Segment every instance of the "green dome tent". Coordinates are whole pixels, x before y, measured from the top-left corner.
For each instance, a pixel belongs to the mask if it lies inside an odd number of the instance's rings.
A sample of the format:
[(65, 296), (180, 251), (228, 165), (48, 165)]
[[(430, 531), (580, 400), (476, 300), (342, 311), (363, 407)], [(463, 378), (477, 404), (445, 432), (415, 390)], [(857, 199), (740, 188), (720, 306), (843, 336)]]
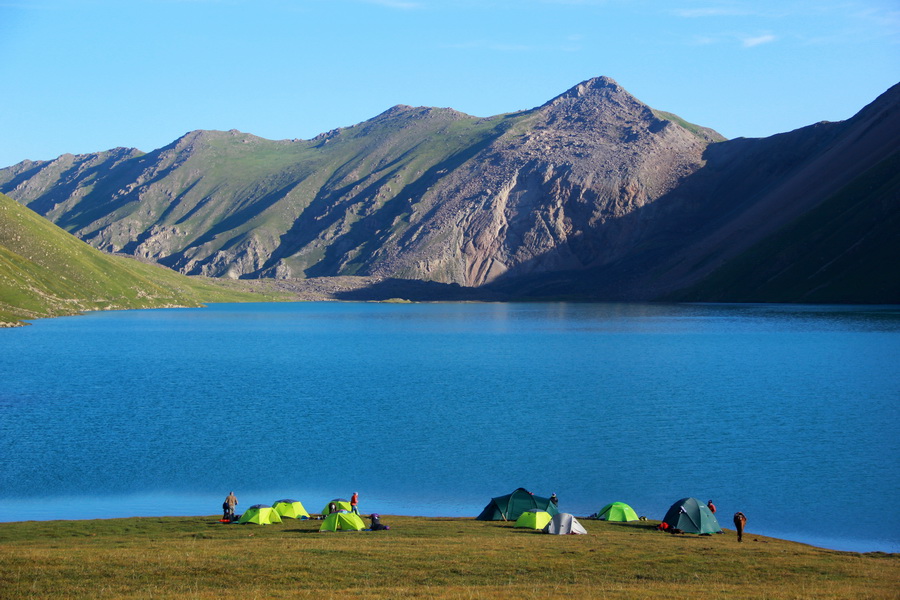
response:
[(329, 515), (329, 507), (333, 502), (336, 506), (338, 511), (343, 510), (350, 511), (351, 507), (350, 503), (347, 499), (337, 498), (328, 502), (324, 508), (321, 512), (322, 515)]
[(551, 502), (549, 498), (535, 496), (524, 488), (518, 488), (509, 495), (493, 498), (476, 519), (481, 520), (498, 520), (515, 521), (527, 510), (535, 508), (546, 511), (552, 516), (558, 513), (557, 506)]
[(275, 502), (272, 507), (281, 517), (284, 517), (298, 519), (309, 519), (310, 515), (299, 501), (290, 499), (283, 499)]
[(611, 522), (625, 522), (638, 520), (638, 516), (634, 510), (628, 505), (622, 502), (613, 502), (603, 507), (597, 514), (597, 519), (604, 520)]
[(683, 498), (672, 505), (667, 512), (663, 520), (671, 528), (676, 528), (686, 533), (704, 534), (717, 533), (722, 531), (716, 518), (706, 505), (695, 498)]
[(320, 527), (319, 531), (336, 531), (340, 530), (347, 531), (360, 531), (366, 528), (365, 524), (359, 515), (352, 513), (333, 512), (327, 516)]
[(255, 523), (260, 525), (276, 523), (283, 522), (278, 514), (271, 506), (260, 504), (250, 506), (241, 516), (238, 523)]
[(520, 528), (526, 528), (538, 530), (543, 529), (550, 521), (552, 517), (549, 512), (539, 509), (531, 509), (522, 513), (516, 521), (513, 527)]

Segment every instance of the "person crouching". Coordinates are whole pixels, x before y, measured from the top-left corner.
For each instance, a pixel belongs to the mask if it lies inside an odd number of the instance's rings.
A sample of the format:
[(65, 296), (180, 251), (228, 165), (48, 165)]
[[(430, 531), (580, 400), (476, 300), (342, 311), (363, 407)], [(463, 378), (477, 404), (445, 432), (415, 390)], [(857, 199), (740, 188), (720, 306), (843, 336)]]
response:
[(391, 528), (390, 527), (381, 523), (380, 520), (380, 515), (376, 513), (370, 514), (371, 524), (370, 529), (373, 531), (387, 530)]

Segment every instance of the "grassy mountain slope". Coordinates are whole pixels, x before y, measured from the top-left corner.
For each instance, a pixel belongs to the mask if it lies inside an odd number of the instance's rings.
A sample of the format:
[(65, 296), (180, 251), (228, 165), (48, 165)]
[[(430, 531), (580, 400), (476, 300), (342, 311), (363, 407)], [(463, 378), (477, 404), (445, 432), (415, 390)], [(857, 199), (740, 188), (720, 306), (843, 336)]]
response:
[(63, 157), (42, 165), (30, 163), (3, 170), (0, 186), (20, 201), (99, 249), (150, 258), (185, 273), (218, 276), (302, 276), (353, 274), (359, 269), (354, 258), (379, 243), (379, 236), (402, 227), (403, 215), (409, 213), (410, 196), (424, 193), (435, 173), (454, 161), (454, 157), (496, 135), (505, 118), (478, 119), (447, 109), (422, 109), (398, 106), (365, 123), (327, 133), (312, 140), (267, 140), (239, 132), (193, 131), (167, 147), (145, 154), (125, 151)]
[(192, 279), (166, 269), (127, 258), (105, 255), (4, 195), (0, 194), (0, 325), (13, 325), (24, 319), (73, 314), (88, 310), (159, 307), (166, 306), (199, 306), (202, 301), (237, 301), (263, 298), (257, 295), (225, 288), (219, 284)]

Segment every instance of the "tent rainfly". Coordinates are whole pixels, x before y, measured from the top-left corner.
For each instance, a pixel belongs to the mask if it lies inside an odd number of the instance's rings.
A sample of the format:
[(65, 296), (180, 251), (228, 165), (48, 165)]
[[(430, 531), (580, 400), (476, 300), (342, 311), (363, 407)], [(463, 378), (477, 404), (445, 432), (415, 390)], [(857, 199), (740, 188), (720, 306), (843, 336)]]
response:
[(366, 528), (365, 524), (359, 515), (352, 513), (335, 512), (330, 514), (324, 519), (319, 531), (360, 531)]
[(343, 511), (341, 510), (350, 511), (351, 507), (349, 500), (341, 498), (337, 498), (330, 501), (326, 504), (324, 508), (321, 512), (321, 514), (326, 516), (330, 514), (329, 507), (332, 503), (335, 504), (338, 511)]
[(613, 522), (625, 522), (638, 520), (638, 516), (634, 510), (628, 505), (622, 502), (613, 502), (603, 507), (597, 514), (597, 519)]
[(667, 512), (663, 520), (669, 527), (678, 529), (686, 533), (705, 534), (717, 533), (722, 531), (716, 518), (706, 505), (695, 498), (683, 498), (674, 503)]
[(258, 504), (250, 507), (242, 514), (238, 522), (242, 524), (245, 523), (255, 523), (260, 525), (276, 523), (281, 523), (282, 521), (278, 513), (270, 506), (262, 504)]
[(560, 513), (553, 516), (549, 523), (543, 529), (544, 533), (560, 535), (575, 534), (587, 534), (587, 532), (574, 516), (568, 513)]
[(548, 512), (551, 516), (558, 513), (557, 506), (548, 498), (536, 496), (522, 487), (508, 495), (492, 498), (476, 520), (493, 520), (516, 521), (524, 511), (536, 508)]
[(298, 519), (309, 519), (310, 515), (299, 501), (291, 499), (283, 499), (275, 502), (272, 507), (281, 517), (284, 517)]
[(520, 528), (525, 528), (537, 530), (543, 529), (550, 521), (552, 517), (549, 513), (540, 509), (531, 509), (522, 513), (516, 521), (513, 527)]

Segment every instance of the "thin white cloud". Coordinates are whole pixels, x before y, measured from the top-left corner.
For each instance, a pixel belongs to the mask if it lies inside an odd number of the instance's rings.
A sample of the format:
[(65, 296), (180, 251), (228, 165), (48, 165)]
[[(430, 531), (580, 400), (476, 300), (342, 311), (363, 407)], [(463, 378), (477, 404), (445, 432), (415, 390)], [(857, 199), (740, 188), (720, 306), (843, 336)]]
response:
[(758, 36), (745, 37), (741, 40), (743, 47), (748, 48), (753, 47), (773, 42), (777, 39), (775, 35), (769, 34), (766, 34)]
[(690, 41), (690, 45), (701, 46), (705, 46), (722, 44), (731, 45), (739, 44), (742, 47), (749, 48), (777, 41), (779, 37), (771, 33), (755, 35), (739, 32), (720, 32), (704, 35), (698, 35), (693, 37)]

